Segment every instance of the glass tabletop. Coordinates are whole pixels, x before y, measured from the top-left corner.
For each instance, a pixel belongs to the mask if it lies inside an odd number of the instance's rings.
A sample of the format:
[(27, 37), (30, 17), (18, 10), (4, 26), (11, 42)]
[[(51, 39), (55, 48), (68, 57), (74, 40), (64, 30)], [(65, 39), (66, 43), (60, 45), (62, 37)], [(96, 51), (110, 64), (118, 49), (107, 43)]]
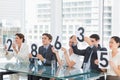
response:
[(34, 64), (30, 63), (19, 63), (21, 64), (12, 63), (8, 62), (10, 63), (5, 62), (7, 63), (1, 63), (0, 65), (0, 69), (3, 69), (16, 72), (25, 73), (31, 75), (39, 76), (43, 77), (52, 78), (60, 79), (73, 78), (79, 78), (80, 76), (81, 80), (82, 80), (83, 77), (85, 77), (85, 75), (90, 74), (90, 76), (97, 76), (100, 74), (94, 73), (93, 75), (93, 72), (83, 72), (81, 68), (81, 70), (73, 68), (65, 67), (58, 67), (54, 70), (52, 70), (50, 66), (38, 66), (40, 65), (36, 66)]

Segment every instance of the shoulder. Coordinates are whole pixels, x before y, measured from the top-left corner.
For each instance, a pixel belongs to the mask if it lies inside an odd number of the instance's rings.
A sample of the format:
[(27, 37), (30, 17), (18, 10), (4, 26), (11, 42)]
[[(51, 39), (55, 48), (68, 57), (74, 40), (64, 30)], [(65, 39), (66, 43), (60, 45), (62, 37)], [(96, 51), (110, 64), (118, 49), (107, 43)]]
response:
[(27, 43), (22, 43), (22, 45), (27, 45)]
[(120, 58), (120, 48), (118, 51), (118, 55)]
[(43, 49), (43, 46), (39, 46), (39, 49)]
[(50, 49), (54, 46), (50, 44), (48, 48), (48, 50), (52, 50)]
[(50, 48), (54, 46), (50, 44), (49, 47)]
[(28, 47), (28, 44), (26, 43), (22, 43), (22, 47)]
[(120, 53), (120, 48), (118, 48), (118, 52)]
[(119, 60), (120, 60), (120, 50), (118, 50), (118, 52), (115, 58)]

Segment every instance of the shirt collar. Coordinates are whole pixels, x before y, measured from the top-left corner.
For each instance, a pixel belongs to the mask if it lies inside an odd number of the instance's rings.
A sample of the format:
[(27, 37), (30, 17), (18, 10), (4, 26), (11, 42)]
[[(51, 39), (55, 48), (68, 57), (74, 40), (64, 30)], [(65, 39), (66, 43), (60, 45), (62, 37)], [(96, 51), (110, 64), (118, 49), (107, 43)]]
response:
[(47, 49), (48, 49), (48, 48), (50, 44), (42, 46)]

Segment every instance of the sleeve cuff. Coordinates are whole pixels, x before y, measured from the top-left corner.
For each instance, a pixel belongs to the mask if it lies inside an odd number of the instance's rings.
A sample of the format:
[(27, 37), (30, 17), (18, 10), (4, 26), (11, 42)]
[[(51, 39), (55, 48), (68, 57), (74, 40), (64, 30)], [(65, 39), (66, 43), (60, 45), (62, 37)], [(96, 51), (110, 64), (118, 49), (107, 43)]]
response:
[(46, 63), (46, 59), (44, 59), (43, 63)]

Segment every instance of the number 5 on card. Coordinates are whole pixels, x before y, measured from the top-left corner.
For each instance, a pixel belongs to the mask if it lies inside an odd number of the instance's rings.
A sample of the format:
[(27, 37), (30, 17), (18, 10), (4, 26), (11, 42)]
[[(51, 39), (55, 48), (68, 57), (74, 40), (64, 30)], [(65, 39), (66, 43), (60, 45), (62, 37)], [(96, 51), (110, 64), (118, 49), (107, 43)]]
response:
[(109, 52), (107, 51), (97, 51), (98, 60), (98, 64), (99, 68), (106, 69), (110, 68), (109, 67)]

